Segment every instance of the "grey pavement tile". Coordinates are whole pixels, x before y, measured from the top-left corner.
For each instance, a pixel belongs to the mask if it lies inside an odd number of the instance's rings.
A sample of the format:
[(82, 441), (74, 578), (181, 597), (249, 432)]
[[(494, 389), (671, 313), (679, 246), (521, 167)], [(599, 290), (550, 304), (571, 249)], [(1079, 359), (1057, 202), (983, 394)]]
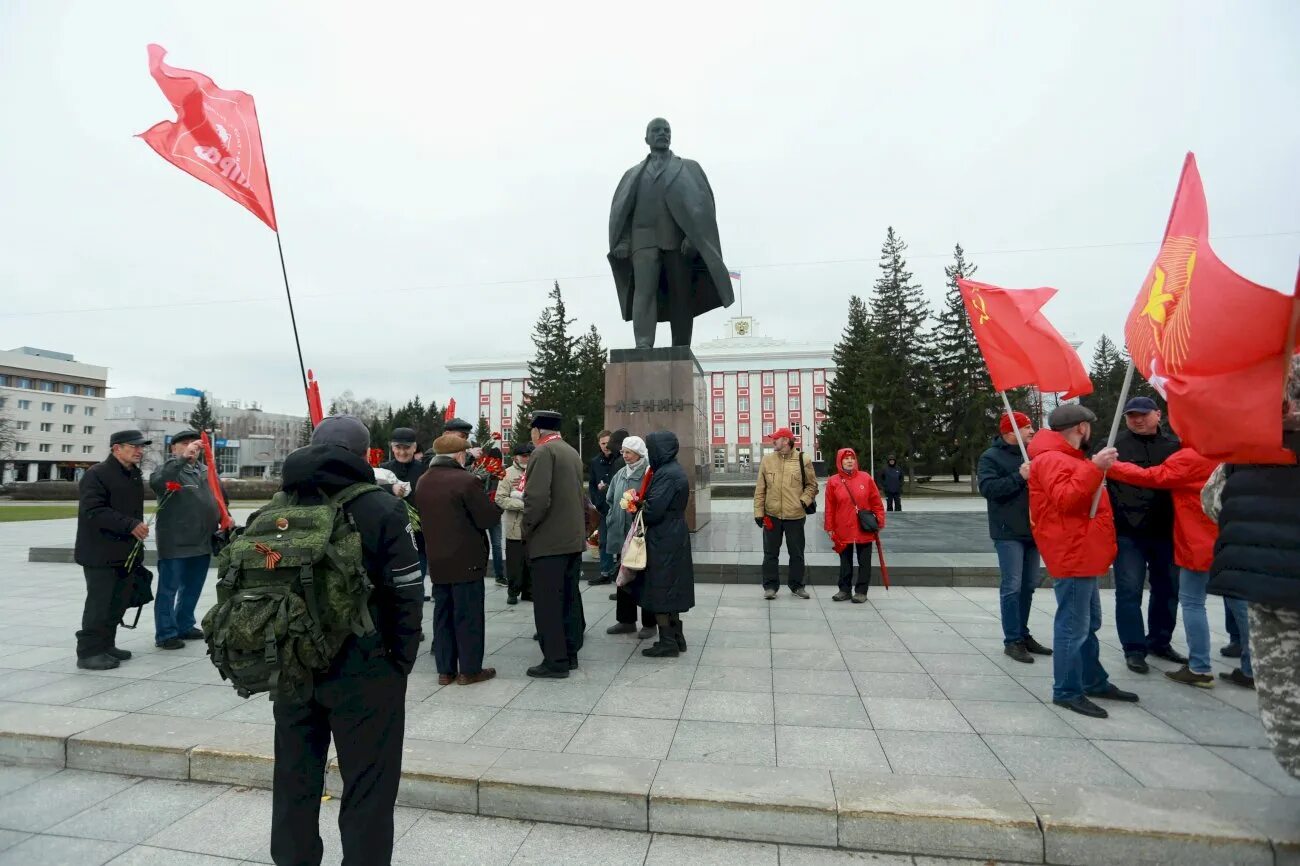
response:
[(51, 662), (66, 660), (70, 653), (67, 648), (55, 647), (13, 647), (14, 651), (0, 656), (0, 668), (21, 669), (34, 669)]
[(815, 633), (781, 633), (774, 631), (771, 636), (771, 648), (779, 649), (838, 651), (838, 645), (828, 629), (823, 632)]
[(872, 726), (879, 730), (895, 730), (964, 733), (970, 733), (972, 728), (949, 700), (940, 699), (892, 698), (872, 696), (863, 699)]
[(1170, 709), (1146, 706), (1149, 712), (1202, 745), (1252, 747), (1267, 748), (1270, 744), (1260, 719), (1230, 707), (1220, 709)]
[(886, 730), (876, 732), (893, 771), (900, 774), (1007, 779), (1010, 774), (979, 736), (974, 734), (921, 732)]
[(779, 866), (779, 850), (778, 845), (663, 834), (654, 834), (645, 860), (644, 866), (725, 866)]
[(200, 688), (199, 684), (180, 682), (161, 681), (150, 679), (124, 683), (116, 681), (116, 687), (75, 702), (72, 706), (129, 712), (134, 712)]
[(534, 826), (531, 822), (489, 817), (460, 815), (431, 812), (421, 817), (395, 844), (393, 866), (427, 866), (433, 861), (442, 866), (486, 866), (490, 864), (509, 864)]
[(26, 832), (0, 829), (0, 851), (3, 851), (34, 835)]
[[(258, 859), (269, 851), (271, 816), (271, 791), (235, 788), (229, 789), (146, 840), (145, 844), (155, 847), (243, 859)], [(240, 828), (236, 834), (230, 828)]]
[(658, 666), (641, 665), (633, 667), (624, 667), (612, 681), (611, 688), (630, 686), (646, 688), (689, 689), (696, 675), (697, 665), (680, 665), (665, 663)]
[(564, 752), (618, 757), (666, 759), (673, 741), (678, 723), (675, 719), (652, 719), (594, 715), (587, 718), (565, 748)]
[(577, 854), (582, 860), (613, 866), (643, 866), (651, 839), (649, 833), (643, 833), (575, 826), (539, 823), (534, 826), (510, 862), (511, 866), (548, 866), (571, 861)]
[[(342, 862), (342, 847), (338, 827), (340, 804), (338, 797), (322, 802), (319, 820), (319, 830), (323, 845), (322, 864), (333, 864)], [(394, 840), (398, 839), (414, 825), (418, 819), (428, 813), (424, 810), (399, 806), (394, 809)], [(273, 864), (268, 846), (252, 853), (245, 862), (249, 864)]]
[(955, 702), (956, 708), (977, 733), (984, 735), (1010, 735), (1048, 737), (1079, 738), (1083, 736), (1076, 729), (1067, 724), (1047, 706), (1040, 703), (1031, 703), (1000, 701), (980, 701), (960, 700)]
[(949, 653), (916, 653), (915, 657), (924, 670), (931, 675), (957, 674), (964, 675), (999, 676), (1003, 671), (981, 654)]
[(895, 652), (857, 651), (844, 650), (841, 654), (849, 671), (858, 672), (924, 673), (924, 670), (914, 656), (905, 651)]
[(468, 686), (458, 686), (441, 689), (422, 703), (430, 705), (505, 707), (533, 681), (525, 678), (509, 678), (499, 669), (497, 678)]
[(230, 866), (244, 862), (254, 862), (236, 860), (215, 855), (173, 850), (150, 846), (135, 846), (110, 862), (109, 866)]
[(678, 723), (676, 734), (668, 756), (670, 761), (776, 766), (774, 726), (721, 722), (683, 721)]
[(1228, 791), (1271, 794), (1273, 790), (1204, 747), (1194, 744), (1097, 741), (1097, 747), (1147, 787), (1158, 788), (1171, 788), (1199, 791)]
[(985, 735), (983, 740), (1017, 780), (1070, 783), (1085, 785), (1102, 785), (1120, 787), (1138, 787), (1140, 783), (1088, 740), (1006, 735)]
[(825, 671), (813, 670), (781, 669), (772, 671), (772, 690), (777, 693), (858, 696), (857, 687), (848, 671)]
[(772, 665), (772, 653), (769, 649), (763, 648), (728, 647), (712, 647), (706, 645), (700, 657), (699, 665), (703, 666), (718, 667), (732, 667), (770, 669)]
[(46, 766), (0, 765), (0, 796), (11, 793), (62, 771), (60, 767)]
[(0, 866), (103, 866), (130, 847), (127, 843), (43, 835), (35, 835), (0, 853)]
[(735, 722), (754, 724), (770, 724), (774, 722), (773, 699), (772, 693), (752, 692), (732, 692), (692, 689), (688, 694), (681, 716), (682, 720), (699, 721)]
[(594, 685), (582, 683), (571, 683), (567, 680), (535, 680), (528, 683), (506, 706), (510, 709), (522, 709), (572, 713), (590, 713), (607, 689), (605, 685)]
[(220, 786), (156, 779), (144, 779), (137, 784), (53, 826), (48, 832), (60, 835), (135, 843), (141, 842), (223, 793), (226, 789)]
[(748, 632), (720, 631), (713, 628), (709, 633), (705, 643), (705, 647), (767, 649), (772, 646), (771, 634), (767, 632)]
[(1272, 788), (1279, 793), (1293, 798), (1300, 797), (1300, 781), (1292, 777), (1282, 769), (1271, 749), (1236, 748), (1228, 747), (1208, 746), (1210, 751)]
[(106, 677), (73, 675), (32, 689), (12, 693), (4, 697), (5, 700), (53, 705), (66, 705), (119, 686), (120, 682)]
[(680, 716), (688, 693), (688, 689), (663, 689), (616, 685), (605, 690), (591, 712), (600, 715), (677, 720)]
[(767, 617), (757, 618), (748, 618), (726, 617), (720, 615), (715, 617), (711, 626), (710, 633), (720, 632), (733, 633), (753, 633), (770, 634), (770, 623)]
[(917, 674), (882, 672), (852, 672), (860, 694), (864, 697), (903, 697), (927, 699), (943, 699), (944, 695), (932, 678), (926, 674)]
[(886, 773), (892, 771), (874, 732), (866, 729), (846, 728), (808, 727), (776, 725), (777, 762), (779, 766)]
[(882, 624), (877, 624), (871, 631), (834, 629), (833, 633), (842, 652), (874, 652), (907, 653), (908, 649), (898, 637), (891, 632)]
[[(911, 637), (934, 637), (955, 638), (959, 637), (951, 627), (939, 621), (932, 622), (890, 622), (890, 629), (903, 639)], [(887, 613), (882, 613), (888, 622), (891, 614)]]
[(562, 751), (585, 720), (584, 715), (530, 710), (514, 710), (506, 709), (500, 711), (467, 741), (473, 744), (556, 752)]
[(261, 694), (245, 700), (242, 704), (213, 717), (215, 720), (240, 722), (269, 725), (274, 724), (273, 703)]
[(1080, 715), (1060, 707), (1049, 705), (1049, 709), (1089, 739), (1177, 743), (1188, 743), (1189, 738), (1145, 710), (1141, 706), (1105, 700), (1104, 707), (1110, 716), (1105, 719), (1096, 719)]
[(413, 707), (408, 705), (406, 713), (406, 735), (415, 738), (464, 743), (500, 711), (491, 707), (443, 705), (432, 706), (424, 702)]
[(935, 675), (933, 679), (946, 696), (952, 700), (962, 700), (999, 701), (1029, 703), (1041, 703), (1039, 698), (1024, 688), (1019, 681), (1005, 675), (990, 676)]
[[(780, 866), (912, 866), (912, 857), (905, 855), (872, 853), (868, 852), (786, 845), (780, 845)], [(971, 866), (978, 866), (974, 862), (966, 861)]]
[(8, 829), (40, 833), (57, 823), (131, 787), (139, 780), (130, 777), (74, 770), (63, 770), (55, 774), (22, 787), (0, 798), (0, 826)]
[(143, 708), (138, 711), (147, 714), (199, 719), (210, 719), (215, 716), (245, 704), (248, 699), (241, 697), (227, 684), (222, 686), (203, 686)]
[(53, 684), (69, 678), (74, 674), (52, 672), (36, 670), (10, 670), (0, 672), (0, 699), (8, 700), (11, 694), (20, 693)]
[(927, 635), (923, 634), (911, 635), (900, 635), (903, 645), (911, 652), (918, 653), (961, 654), (982, 655), (981, 651), (967, 640), (957, 635)]
[(861, 698), (857, 696), (796, 694), (784, 693), (774, 695), (777, 724), (793, 726), (866, 729), (872, 726), (865, 710)]
[(775, 649), (771, 651), (773, 669), (832, 670), (848, 670), (839, 651), (834, 649)]
[(770, 668), (757, 668), (723, 667), (702, 664), (698, 668), (690, 685), (692, 689), (719, 691), (752, 692), (771, 693), (773, 689), (774, 673)]

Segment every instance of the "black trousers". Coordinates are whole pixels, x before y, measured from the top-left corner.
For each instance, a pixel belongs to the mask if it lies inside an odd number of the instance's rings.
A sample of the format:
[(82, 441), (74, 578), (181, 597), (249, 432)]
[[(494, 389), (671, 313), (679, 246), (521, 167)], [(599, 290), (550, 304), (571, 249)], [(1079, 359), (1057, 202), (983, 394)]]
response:
[[(668, 305), (673, 346), (690, 346), (694, 319), (691, 293), (692, 261), (681, 255), (680, 250), (638, 249), (631, 256), (634, 286), (632, 302), (632, 318), (636, 348), (653, 347), (659, 315), (660, 300)], [(667, 286), (667, 293), (662, 299), (658, 291), (662, 275)]]
[(856, 593), (866, 595), (870, 584), (872, 564), (872, 545), (868, 543), (848, 544), (840, 554), (840, 566), (838, 584), (839, 589), (844, 592), (850, 592), (853, 586), (853, 562), (855, 551), (857, 556), (858, 572), (856, 587)]
[(485, 645), (485, 618), (484, 609), (485, 587), (482, 579), (470, 581), (431, 585), (434, 606), (432, 651), (438, 673), (453, 675), (460, 673), (472, 675), (481, 672)]
[[(637, 620), (637, 605), (635, 599), (622, 587), (618, 587), (616, 591), (616, 623), (635, 624)], [(640, 622), (643, 627), (652, 627), (656, 625), (655, 614), (641, 609)]]
[(119, 566), (105, 567), (83, 567), (86, 586), (86, 595), (83, 612), (81, 629), (76, 633), (78, 658), (87, 658), (105, 653), (114, 646), (117, 627), (125, 611), (130, 597), (131, 585), (126, 568)]
[(887, 510), (891, 512), (896, 511), (901, 511), (901, 493), (886, 493), (885, 495)]
[(577, 658), (583, 643), (585, 620), (579, 586), (581, 553), (534, 557), (530, 562), (533, 584), (534, 617), (545, 661), (548, 665), (557, 667)]
[(804, 559), (806, 518), (791, 520), (772, 518), (773, 530), (762, 530), (764, 555), (762, 566), (763, 585), (765, 590), (775, 590), (779, 588), (778, 562), (782, 539), (784, 536), (789, 557), (788, 584), (792, 591), (804, 586)]
[(353, 645), (337, 671), (318, 678), (313, 696), (305, 704), (276, 703), (273, 710), (275, 721), (275, 754), (271, 838), (271, 855), (276, 866), (319, 866), (324, 852), (319, 832), (319, 812), (331, 735), (335, 744), (343, 785), (339, 822), (344, 866), (389, 866), (394, 842), (393, 816), (400, 778), (403, 749), (405, 699), (407, 680), (386, 657), (368, 658)]
[(526, 600), (532, 600), (532, 581), (530, 567), (522, 540), (506, 539), (506, 568), (508, 583), (508, 596), (519, 596)]

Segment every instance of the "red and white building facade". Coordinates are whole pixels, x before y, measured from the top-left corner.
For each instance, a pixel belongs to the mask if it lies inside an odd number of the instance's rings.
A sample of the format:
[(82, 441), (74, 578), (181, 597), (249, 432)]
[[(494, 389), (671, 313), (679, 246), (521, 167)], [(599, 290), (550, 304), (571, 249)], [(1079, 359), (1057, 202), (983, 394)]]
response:
[[(826, 386), (834, 377), (831, 344), (789, 342), (755, 334), (757, 322), (748, 316), (729, 319), (723, 338), (697, 344), (692, 348), (708, 384), (712, 463), (715, 471), (746, 471), (771, 447), (770, 436), (776, 430), (787, 426), (795, 433), (798, 445), (820, 461), (818, 430), (826, 415)], [(527, 382), (527, 359), (505, 359), (448, 364), (452, 394), (460, 407), (478, 406), (478, 416), (488, 418), (491, 428), (509, 438), (509, 429), (516, 420)], [(588, 419), (588, 423), (601, 426), (603, 419)]]

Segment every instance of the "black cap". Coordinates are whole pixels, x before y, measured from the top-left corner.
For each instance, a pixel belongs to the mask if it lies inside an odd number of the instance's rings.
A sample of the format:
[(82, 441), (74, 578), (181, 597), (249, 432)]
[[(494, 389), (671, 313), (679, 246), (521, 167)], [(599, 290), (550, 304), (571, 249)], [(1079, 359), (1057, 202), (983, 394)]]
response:
[(1051, 430), (1059, 432), (1070, 429), (1083, 422), (1094, 423), (1098, 417), (1089, 409), (1079, 404), (1073, 403), (1067, 403), (1059, 406), (1051, 412), (1048, 418), (1048, 426)]
[(152, 440), (145, 438), (144, 434), (139, 430), (135, 429), (128, 429), (112, 433), (110, 437), (110, 446), (122, 444), (143, 446), (151, 444)]
[(1157, 404), (1150, 397), (1138, 396), (1127, 401), (1124, 408), (1124, 414), (1135, 413), (1141, 413), (1143, 414), (1158, 410)]
[(454, 418), (445, 423), (444, 430), (452, 432), (462, 432), (467, 433), (472, 432), (474, 428), (469, 422), (459, 418)]
[(415, 444), (417, 441), (416, 431), (411, 428), (403, 427), (398, 427), (393, 430), (390, 437), (391, 444)]
[(171, 444), (176, 444), (196, 440), (201, 438), (201, 433), (192, 429), (184, 429), (171, 436)]
[(357, 418), (349, 415), (338, 415), (324, 418), (316, 427), (310, 439), (312, 445), (332, 445), (341, 447), (356, 455), (364, 458), (367, 454), (370, 442), (369, 428)]
[(535, 446), (530, 442), (524, 442), (515, 445), (512, 450), (512, 454), (515, 456), (524, 456), (531, 455), (535, 449)]
[(559, 430), (561, 426), (562, 418), (561, 414), (557, 412), (548, 410), (537, 410), (532, 413), (530, 427), (543, 430)]

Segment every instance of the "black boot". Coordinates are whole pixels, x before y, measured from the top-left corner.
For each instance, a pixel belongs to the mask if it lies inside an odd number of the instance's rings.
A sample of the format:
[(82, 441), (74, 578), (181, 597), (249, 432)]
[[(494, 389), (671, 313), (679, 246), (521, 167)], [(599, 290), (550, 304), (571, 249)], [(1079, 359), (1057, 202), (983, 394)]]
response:
[(677, 657), (680, 652), (675, 631), (671, 624), (659, 624), (659, 640), (650, 647), (642, 650), (642, 655), (648, 657)]
[(670, 624), (674, 631), (674, 636), (679, 652), (686, 652), (688, 647), (684, 635), (682, 622), (679, 615), (675, 614), (670, 618)]

